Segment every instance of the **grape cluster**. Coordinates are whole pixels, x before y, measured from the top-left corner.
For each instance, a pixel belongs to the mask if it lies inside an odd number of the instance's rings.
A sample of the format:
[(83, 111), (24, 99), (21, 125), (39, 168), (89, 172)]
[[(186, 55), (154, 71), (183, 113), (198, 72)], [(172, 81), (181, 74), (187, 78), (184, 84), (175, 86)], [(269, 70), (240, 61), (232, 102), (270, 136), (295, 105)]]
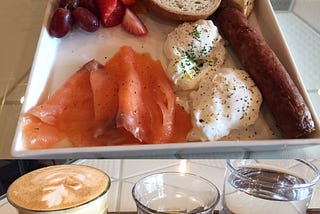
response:
[(60, 0), (59, 4), (59, 8), (57, 8), (52, 18), (49, 30), (50, 35), (54, 37), (61, 38), (68, 34), (71, 31), (73, 23), (77, 24), (80, 28), (88, 32), (93, 32), (99, 29), (100, 23), (100, 15), (96, 0)]

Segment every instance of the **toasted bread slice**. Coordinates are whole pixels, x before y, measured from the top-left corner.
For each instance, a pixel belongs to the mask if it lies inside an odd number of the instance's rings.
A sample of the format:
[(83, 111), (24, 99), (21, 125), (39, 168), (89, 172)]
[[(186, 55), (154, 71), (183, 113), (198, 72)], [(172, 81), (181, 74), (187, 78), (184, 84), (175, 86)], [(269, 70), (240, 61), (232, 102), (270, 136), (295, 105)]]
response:
[(195, 21), (201, 19), (205, 19), (207, 18), (216, 11), (220, 4), (221, 0), (144, 0), (144, 2), (150, 11), (156, 15), (166, 19), (180, 21)]
[(255, 0), (222, 0), (222, 6), (230, 6), (238, 8), (246, 17), (249, 17), (252, 12), (254, 5)]

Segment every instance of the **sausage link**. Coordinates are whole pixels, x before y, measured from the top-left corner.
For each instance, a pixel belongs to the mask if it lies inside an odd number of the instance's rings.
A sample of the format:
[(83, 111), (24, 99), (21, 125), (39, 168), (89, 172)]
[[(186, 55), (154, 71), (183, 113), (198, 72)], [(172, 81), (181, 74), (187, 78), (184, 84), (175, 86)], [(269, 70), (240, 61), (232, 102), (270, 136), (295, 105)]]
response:
[(284, 134), (291, 138), (297, 138), (306, 136), (315, 130), (315, 125), (310, 112), (301, 94), (283, 65), (273, 51), (268, 45), (264, 39), (249, 23), (247, 19), (238, 9), (230, 7), (225, 7), (220, 10), (214, 18), (214, 21), (222, 34), (229, 43), (238, 56), (245, 69), (253, 79), (259, 88), (269, 108), (272, 113), (277, 124)]

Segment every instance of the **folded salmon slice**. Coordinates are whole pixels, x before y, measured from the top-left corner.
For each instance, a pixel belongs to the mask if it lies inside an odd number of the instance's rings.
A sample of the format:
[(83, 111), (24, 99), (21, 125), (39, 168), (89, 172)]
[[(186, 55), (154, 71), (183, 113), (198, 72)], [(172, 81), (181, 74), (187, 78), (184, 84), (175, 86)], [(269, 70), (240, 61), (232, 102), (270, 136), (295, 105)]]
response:
[(55, 127), (55, 126), (45, 123), (38, 118), (30, 114), (26, 114), (23, 119), (24, 119), (23, 133), (25, 140), (26, 143), (27, 141), (27, 148), (32, 149), (44, 149), (53, 147), (66, 138), (66, 134)]
[(101, 69), (92, 70), (90, 77), (90, 83), (92, 88), (93, 94), (94, 109), (95, 121), (102, 121), (106, 120), (110, 122), (114, 120), (117, 113), (118, 107), (118, 93), (117, 78), (117, 74), (113, 72), (115, 69), (110, 69), (100, 68)]
[[(129, 131), (138, 139), (142, 142), (149, 143), (168, 143), (184, 141), (187, 134), (191, 128), (190, 116), (182, 109), (178, 108), (175, 99), (173, 88), (170, 81), (167, 77), (160, 62), (153, 60), (149, 54), (142, 54), (134, 52), (131, 47), (125, 46), (121, 48), (119, 53), (107, 63), (106, 68), (108, 68), (108, 63), (114, 61), (120, 61), (121, 76), (119, 80), (119, 102), (117, 118), (117, 127), (122, 127)], [(187, 122), (181, 126), (179, 120)]]
[(59, 127), (65, 126), (65, 123), (73, 123), (77, 121), (87, 121), (93, 118), (93, 107), (92, 96), (93, 96), (90, 83), (90, 73), (88, 69), (97, 69), (98, 62), (94, 61), (90, 61), (90, 62), (83, 66), (80, 70), (75, 73), (51, 96), (44, 103), (37, 106), (29, 110), (29, 114), (31, 114), (41, 119), (41, 121), (45, 122), (52, 125), (56, 125)]
[[(90, 83), (90, 69), (97, 69), (100, 64), (95, 61), (91, 61), (85, 65), (78, 71), (75, 73), (51, 96), (43, 104), (33, 107), (28, 113), (40, 119), (42, 122), (55, 127), (66, 135), (73, 144), (75, 146), (82, 145), (88, 140), (86, 136), (87, 132), (93, 132), (95, 123), (91, 122), (94, 115), (93, 108), (93, 102), (92, 98), (93, 96)], [(55, 145), (59, 143), (53, 140), (49, 143), (48, 141), (48, 147), (55, 147)], [(41, 142), (37, 142), (34, 144), (41, 144)]]

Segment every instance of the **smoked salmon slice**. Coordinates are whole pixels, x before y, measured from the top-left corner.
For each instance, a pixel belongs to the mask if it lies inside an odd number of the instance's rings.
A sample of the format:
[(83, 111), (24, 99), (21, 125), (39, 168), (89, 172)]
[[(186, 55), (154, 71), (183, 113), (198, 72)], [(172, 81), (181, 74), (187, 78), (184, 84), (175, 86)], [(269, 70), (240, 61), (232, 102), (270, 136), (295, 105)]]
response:
[(105, 120), (110, 121), (114, 120), (117, 113), (118, 105), (118, 93), (117, 78), (115, 73), (113, 73), (111, 69), (105, 70), (107, 69), (101, 68), (103, 69), (91, 70), (90, 81), (93, 93), (94, 109), (95, 120), (99, 121), (103, 121)]
[[(86, 64), (78, 71), (74, 74), (51, 96), (44, 103), (34, 107), (28, 111), (24, 118), (24, 132), (26, 147), (31, 149), (50, 148), (57, 147), (64, 138), (71, 142), (73, 146), (77, 147), (84, 146), (104, 146), (109, 144), (118, 145), (133, 143), (139, 143), (131, 134), (126, 131), (117, 129), (114, 123), (103, 120), (95, 120), (95, 113), (102, 110), (95, 111), (97, 105), (94, 101), (102, 95), (96, 94), (95, 99), (93, 91), (99, 90), (96, 88), (100, 83), (97, 81), (92, 90), (91, 79), (91, 74), (95, 73), (104, 72), (104, 66), (94, 60)], [(97, 79), (94, 75), (93, 79)], [(108, 106), (112, 104), (111, 101)]]
[[(149, 143), (171, 143), (180, 140), (184, 140), (191, 127), (190, 117), (187, 113), (183, 114), (181, 109), (177, 109), (173, 87), (170, 81), (167, 77), (160, 62), (153, 60), (150, 54), (141, 54), (134, 51), (131, 47), (123, 46), (120, 50), (118, 55), (109, 61), (117, 60), (121, 60), (121, 74), (119, 86), (119, 104), (117, 118), (117, 127), (122, 127), (129, 131), (138, 139), (142, 142)], [(175, 127), (179, 123), (175, 120), (181, 120), (186, 121), (182, 128)], [(177, 118), (176, 115), (177, 115), (184, 118)]]
[(66, 134), (57, 129), (56, 127), (43, 122), (37, 117), (34, 116), (30, 114), (26, 114), (23, 119), (24, 120), (23, 133), (25, 140), (26, 144), (27, 143), (26, 147), (30, 149), (42, 149), (55, 147), (61, 141), (66, 138)]
[[(86, 144), (82, 141), (89, 141), (84, 133), (93, 132), (95, 123), (91, 122), (94, 116), (93, 107), (92, 92), (90, 82), (90, 69), (97, 69), (99, 64), (95, 61), (91, 61), (85, 65), (75, 73), (51, 96), (44, 103), (34, 107), (28, 111), (28, 114), (32, 115), (40, 119), (42, 122), (55, 127), (62, 132), (64, 132), (70, 141), (76, 146)], [(48, 145), (52, 147), (59, 142), (52, 140)], [(36, 142), (33, 144), (41, 144), (41, 142)]]
[(89, 121), (93, 116), (93, 105), (92, 96), (93, 96), (90, 83), (90, 69), (97, 69), (98, 62), (94, 61), (90, 61), (79, 70), (75, 73), (51, 96), (42, 104), (36, 106), (30, 109), (28, 113), (33, 115), (37, 117), (42, 121), (51, 125), (57, 125), (58, 127), (62, 127), (66, 124), (73, 123), (79, 121)]
[(32, 108), (25, 114), (23, 132), (27, 149), (39, 149), (63, 146), (62, 142), (71, 142), (73, 147), (88, 146), (123, 145), (146, 143), (164, 143), (183, 142), (191, 128), (191, 120), (189, 115), (180, 107), (176, 103), (172, 84), (165, 74), (160, 61), (155, 60), (148, 54), (135, 52), (131, 47), (123, 46), (104, 66), (95, 60), (91, 60), (75, 73), (53, 94), (43, 103)]

